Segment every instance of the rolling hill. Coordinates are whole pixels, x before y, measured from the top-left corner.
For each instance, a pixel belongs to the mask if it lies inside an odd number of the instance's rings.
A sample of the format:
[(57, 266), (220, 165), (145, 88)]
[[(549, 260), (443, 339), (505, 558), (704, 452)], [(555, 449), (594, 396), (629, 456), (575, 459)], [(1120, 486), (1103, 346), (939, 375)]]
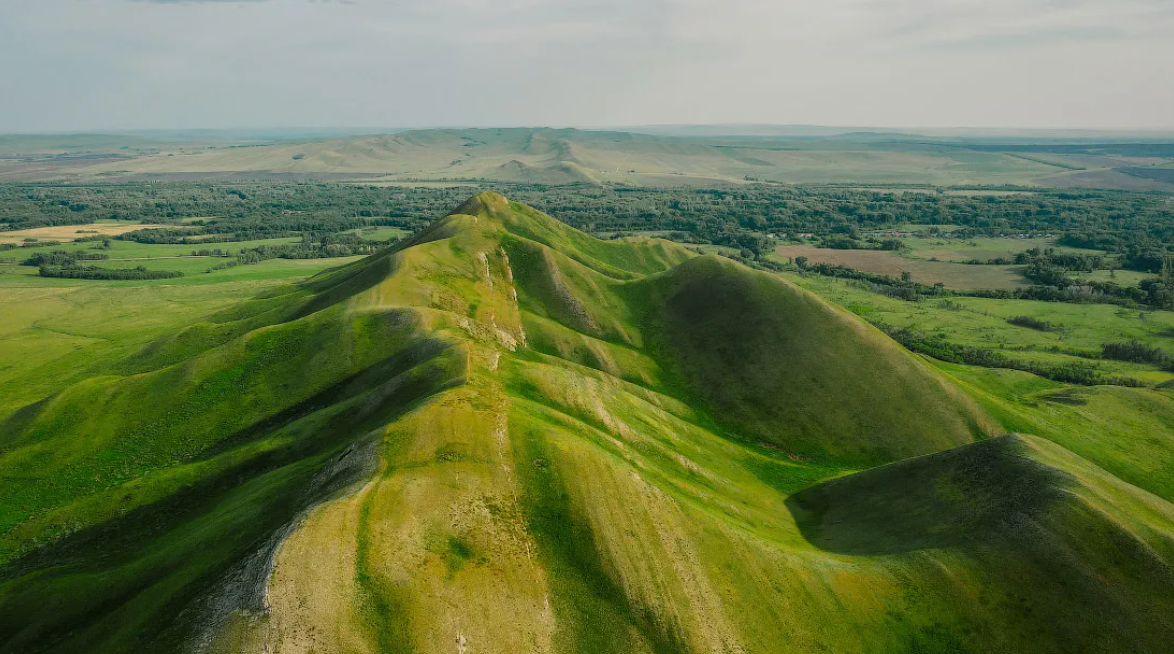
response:
[[(1079, 140), (1059, 146), (977, 136), (967, 139), (934, 137), (892, 132), (853, 132), (840, 134), (736, 135), (697, 132), (652, 134), (620, 131), (538, 128), (433, 129), (333, 138), (277, 139), (230, 142), (210, 135), (201, 141), (197, 133), (172, 142), (127, 137), (127, 147), (117, 147), (117, 137), (0, 137), (0, 179), (75, 179), (79, 180), (308, 178), (399, 183), (468, 181), (556, 185), (569, 184), (622, 184), (653, 187), (728, 185), (756, 181), (794, 184), (949, 185), (1001, 185), (1082, 186), (1171, 191), (1174, 187), (1148, 172), (1172, 156), (1169, 144), (1092, 144)], [(22, 159), (22, 147), (33, 153)]]
[[(920, 652), (1164, 652), (1174, 639), (1174, 507), (1049, 440), (1015, 433), (947, 377), (860, 320), (776, 276), (653, 238), (601, 241), (494, 193), (482, 193), (406, 241), (370, 257), (236, 304), (13, 414), (0, 430), (0, 652)], [(518, 135), (536, 155), (596, 170), (576, 145)], [(412, 147), (410, 134), (379, 138), (388, 149)]]

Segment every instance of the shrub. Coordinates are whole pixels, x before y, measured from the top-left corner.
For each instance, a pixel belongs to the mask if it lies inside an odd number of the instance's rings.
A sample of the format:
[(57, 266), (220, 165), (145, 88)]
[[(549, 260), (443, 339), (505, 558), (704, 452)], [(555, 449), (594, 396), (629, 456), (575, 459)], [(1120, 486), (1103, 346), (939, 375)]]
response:
[(149, 270), (142, 266), (128, 269), (108, 268), (103, 268), (88, 266), (64, 265), (60, 266), (42, 265), (38, 274), (43, 277), (102, 280), (139, 280), (164, 279), (182, 277), (183, 273), (178, 271), (156, 270)]
[(1047, 332), (1058, 331), (1058, 328), (1050, 323), (1033, 317), (1020, 315), (1007, 319), (1008, 323), (1013, 325), (1027, 328), (1043, 332)]
[(1102, 358), (1106, 359), (1138, 363), (1150, 363), (1170, 367), (1174, 362), (1169, 354), (1157, 347), (1148, 345), (1136, 340), (1125, 342), (1114, 342), (1102, 344)]
[(55, 266), (66, 266), (75, 265), (78, 260), (105, 260), (109, 258), (107, 254), (87, 252), (71, 252), (59, 250), (55, 250), (50, 252), (36, 254), (22, 262), (22, 265), (31, 266), (40, 266), (44, 265)]

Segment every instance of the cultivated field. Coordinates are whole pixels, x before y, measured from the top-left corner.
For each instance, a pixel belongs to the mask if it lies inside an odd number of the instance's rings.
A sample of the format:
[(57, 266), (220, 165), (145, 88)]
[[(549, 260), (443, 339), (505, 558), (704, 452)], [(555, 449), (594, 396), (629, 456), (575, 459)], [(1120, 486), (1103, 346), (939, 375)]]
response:
[(871, 273), (900, 277), (903, 271), (911, 273), (913, 281), (929, 285), (940, 283), (951, 289), (1011, 289), (1028, 284), (1013, 266), (969, 265), (904, 257), (890, 251), (825, 249), (802, 245), (791, 245), (776, 247), (775, 256), (789, 261), (800, 256), (807, 257), (810, 262), (840, 265)]
[(133, 223), (127, 222), (96, 222), (83, 225), (67, 225), (43, 227), (12, 231), (0, 231), (0, 243), (24, 243), (28, 239), (47, 241), (69, 242), (79, 238), (98, 236), (114, 236), (136, 230), (157, 227), (162, 227), (162, 225)]

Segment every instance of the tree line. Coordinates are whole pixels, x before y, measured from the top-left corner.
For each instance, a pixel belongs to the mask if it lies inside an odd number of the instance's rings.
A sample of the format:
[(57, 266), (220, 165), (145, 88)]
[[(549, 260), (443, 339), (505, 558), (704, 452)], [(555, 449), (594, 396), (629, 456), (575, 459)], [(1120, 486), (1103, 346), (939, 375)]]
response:
[[(912, 224), (956, 227), (960, 236), (1055, 233), (1065, 245), (1103, 250), (1118, 255), (1125, 268), (1158, 272), (1163, 255), (1174, 254), (1174, 206), (1161, 194), (1115, 191), (1061, 191), (1036, 189), (1004, 195), (967, 195), (929, 188), (909, 193), (830, 186), (788, 186), (756, 184), (724, 189), (664, 189), (587, 185), (561, 186), (485, 184), (513, 199), (532, 205), (576, 227), (591, 232), (676, 231), (685, 240), (761, 251), (769, 235), (789, 237), (808, 232), (836, 247), (897, 248), (898, 243), (870, 240), (861, 233)], [(386, 225), (414, 230), (447, 213), (473, 191), (468, 187), (392, 187), (322, 182), (176, 182), (44, 183), (0, 184), (0, 230), (118, 219), (164, 224), (168, 230), (135, 233), (124, 238), (146, 242), (188, 243), (241, 241), (312, 232), (340, 232), (364, 226)]]
[(184, 276), (182, 272), (166, 270), (150, 270), (141, 265), (134, 268), (105, 268), (93, 266), (65, 265), (42, 265), (39, 269), (39, 276), (46, 277), (97, 280), (146, 280), (175, 278)]

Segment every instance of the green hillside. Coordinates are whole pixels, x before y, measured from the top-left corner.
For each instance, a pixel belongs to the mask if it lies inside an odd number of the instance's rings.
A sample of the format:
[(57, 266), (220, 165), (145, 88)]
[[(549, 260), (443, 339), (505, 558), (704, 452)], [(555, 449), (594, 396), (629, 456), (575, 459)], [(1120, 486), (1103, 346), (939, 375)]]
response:
[[(822, 549), (851, 556), (900, 558), (918, 552), (953, 575), (978, 581), (969, 600), (998, 617), (998, 628), (988, 636), (1003, 642), (997, 651), (1159, 651), (1168, 646), (1174, 619), (1173, 569), (1174, 541), (1170, 540), (1174, 511), (1169, 503), (1120, 481), (1059, 446), (1031, 436), (1010, 435), (874, 469), (822, 484), (794, 495), (787, 501), (807, 539)], [(1034, 645), (1013, 635), (1030, 632)]]
[(820, 459), (833, 459), (866, 466), (964, 444), (978, 434), (990, 433), (995, 427), (955, 389), (927, 371), (926, 365), (879, 332), (811, 294), (767, 273), (752, 272), (729, 260), (712, 255), (696, 258), (662, 275), (650, 277), (631, 291), (649, 311), (642, 316), (655, 336), (656, 350), (721, 420), (737, 432)]
[[(499, 195), (485, 192), (391, 249), (222, 309), (13, 413), (0, 428), (0, 652), (776, 652), (1164, 652), (1174, 634), (1174, 508), (1153, 476), (1126, 457), (1103, 457), (1077, 419), (1046, 421), (1018, 411), (975, 380), (930, 366), (870, 326), (781, 278), (656, 239), (601, 241)], [(537, 154), (574, 157), (557, 139), (532, 139), (523, 145)], [(453, 134), (379, 136), (397, 148)], [(1038, 437), (1003, 433), (1047, 426)]]

